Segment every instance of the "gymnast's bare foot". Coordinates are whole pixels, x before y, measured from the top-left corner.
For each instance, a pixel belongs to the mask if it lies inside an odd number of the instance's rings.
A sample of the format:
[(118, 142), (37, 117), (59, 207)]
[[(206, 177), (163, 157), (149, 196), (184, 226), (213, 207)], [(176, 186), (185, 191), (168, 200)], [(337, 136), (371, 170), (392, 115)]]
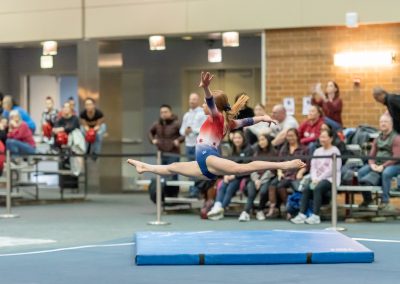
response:
[(127, 161), (130, 165), (134, 166), (139, 174), (141, 174), (145, 172), (149, 171), (149, 165), (147, 164), (136, 160), (128, 159)]
[(290, 161), (282, 162), (282, 167), (280, 168), (284, 170), (291, 169), (303, 168), (307, 165), (299, 159), (295, 159)]

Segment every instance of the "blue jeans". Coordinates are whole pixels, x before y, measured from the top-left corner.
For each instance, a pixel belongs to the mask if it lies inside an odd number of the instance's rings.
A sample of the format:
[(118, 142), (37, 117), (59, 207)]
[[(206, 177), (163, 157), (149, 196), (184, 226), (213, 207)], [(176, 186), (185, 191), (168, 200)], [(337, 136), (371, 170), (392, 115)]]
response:
[[(101, 151), (101, 149), (103, 137), (106, 132), (107, 128), (105, 123), (102, 123), (96, 133), (96, 138), (95, 142), (92, 144), (92, 148), (91, 151), (95, 154), (99, 154)], [(84, 127), (82, 125), (81, 129), (83, 136), (86, 136), (86, 131)], [(88, 145), (85, 146), (88, 147)]]
[(192, 146), (186, 146), (185, 149), (186, 149), (185, 153), (189, 161), (194, 161), (195, 159), (195, 152), (196, 148), (195, 146), (191, 147)]
[[(162, 165), (166, 165), (171, 164), (175, 162), (179, 162), (179, 157), (163, 156), (162, 155), (161, 163)], [(178, 180), (178, 175), (174, 175), (169, 179), (174, 180)]]
[[(396, 164), (396, 165), (389, 166), (385, 168), (383, 172), (381, 173), (382, 187), (383, 194), (382, 195), (382, 203), (389, 203), (390, 197), (390, 193), (391, 181), (393, 177), (398, 177), (396, 176), (400, 174), (400, 164)], [(365, 176), (371, 171), (372, 171), (371, 167), (368, 165), (364, 165), (358, 172), (358, 180), (359, 180)], [(368, 202), (372, 200), (372, 196), (371, 192), (362, 192), (364, 200)]]
[(6, 148), (13, 154), (34, 154), (35, 152), (35, 148), (29, 144), (18, 140), (12, 139), (7, 139), (6, 142)]
[(236, 178), (234, 179), (228, 183), (223, 182), (217, 193), (216, 201), (221, 203), (223, 208), (226, 208), (230, 203), (232, 198), (235, 194), (239, 188), (241, 180), (241, 179)]
[(324, 122), (332, 128), (332, 130), (336, 132), (337, 131), (341, 129), (342, 129), (342, 125), (339, 123), (330, 118), (326, 117), (324, 117)]
[[(185, 153), (187, 157), (188, 161), (195, 161), (195, 157), (196, 147), (194, 146), (186, 146), (185, 149)], [(199, 194), (200, 193), (198, 188), (194, 186), (190, 186), (189, 191), (189, 196), (192, 197), (197, 197)], [(190, 179), (193, 180), (195, 179)]]

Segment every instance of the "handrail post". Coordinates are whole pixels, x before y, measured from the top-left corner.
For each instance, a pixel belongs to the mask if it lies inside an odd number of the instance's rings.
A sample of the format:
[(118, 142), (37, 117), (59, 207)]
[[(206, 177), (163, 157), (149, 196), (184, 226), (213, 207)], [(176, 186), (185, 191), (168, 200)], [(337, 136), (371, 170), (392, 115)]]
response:
[[(1, 215), (0, 214), (0, 218), (18, 218), (19, 216), (20, 215), (12, 214), (12, 210), (11, 189), (11, 161), (10, 152), (8, 149), (6, 152), (6, 213)], [(1, 154), (4, 155), (4, 153)]]
[[(156, 221), (151, 221), (147, 223), (150, 225), (169, 225), (170, 223), (161, 220), (161, 213), (162, 207), (161, 209), (162, 197), (161, 183), (161, 179), (160, 175), (157, 175), (156, 180), (156, 205), (157, 217)], [(157, 165), (161, 165), (161, 151), (158, 151), (157, 154)]]
[(337, 212), (337, 156), (335, 152), (332, 156), (332, 192), (331, 213), (331, 227), (326, 229), (328, 230), (339, 231), (345, 231), (346, 229), (347, 228), (341, 227), (337, 227), (337, 217), (338, 219)]

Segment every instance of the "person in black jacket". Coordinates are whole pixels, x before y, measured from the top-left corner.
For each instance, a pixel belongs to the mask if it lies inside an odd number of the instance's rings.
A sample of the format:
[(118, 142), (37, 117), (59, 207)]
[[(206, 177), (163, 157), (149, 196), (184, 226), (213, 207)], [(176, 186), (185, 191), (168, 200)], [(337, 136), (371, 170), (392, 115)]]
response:
[(397, 133), (400, 133), (400, 95), (394, 94), (390, 94), (382, 88), (381, 87), (377, 87), (373, 89), (373, 96), (376, 101), (386, 106), (388, 111), (390, 114), (393, 120), (393, 127)]
[(78, 117), (72, 113), (72, 110), (70, 106), (70, 103), (66, 102), (63, 107), (62, 111), (62, 115), (56, 122), (52, 131), (56, 134), (60, 132), (66, 132), (67, 134), (71, 133), (74, 129), (79, 129), (80, 126)]

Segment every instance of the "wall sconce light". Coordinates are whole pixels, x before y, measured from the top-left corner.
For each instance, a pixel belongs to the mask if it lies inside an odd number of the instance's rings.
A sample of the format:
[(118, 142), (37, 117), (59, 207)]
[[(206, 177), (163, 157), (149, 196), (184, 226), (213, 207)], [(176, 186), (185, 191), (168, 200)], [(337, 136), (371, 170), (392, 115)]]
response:
[(153, 35), (155, 36), (150, 36), (149, 39), (150, 50), (165, 50), (166, 48), (165, 41), (165, 37), (160, 35)]
[(44, 41), (46, 42), (42, 42), (43, 50), (43, 55), (56, 55), (57, 53), (57, 51), (58, 45), (56, 41)]
[(222, 35), (223, 43), (223, 47), (238, 47), (239, 45), (239, 33), (237, 32), (233, 32), (234, 31), (230, 32), (224, 32)]
[(42, 57), (41, 55), (40, 62), (40, 67), (43, 69), (48, 69), (53, 68), (53, 56), (49, 55), (43, 55)]
[(367, 51), (363, 52), (348, 52), (338, 53), (334, 55), (334, 65), (341, 67), (376, 67), (381, 66), (379, 67), (389, 66), (393, 65), (396, 61), (396, 54), (391, 51)]
[(222, 62), (222, 50), (218, 48), (219, 49), (208, 49), (208, 62), (213, 63), (217, 63)]

